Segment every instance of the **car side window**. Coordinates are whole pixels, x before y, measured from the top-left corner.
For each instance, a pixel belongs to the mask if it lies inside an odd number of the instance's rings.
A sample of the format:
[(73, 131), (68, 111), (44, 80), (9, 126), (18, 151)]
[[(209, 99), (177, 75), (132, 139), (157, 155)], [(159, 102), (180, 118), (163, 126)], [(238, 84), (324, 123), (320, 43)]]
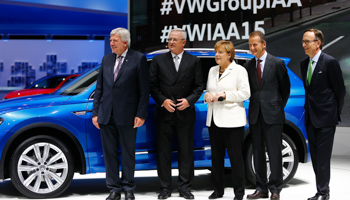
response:
[(245, 63), (249, 61), (249, 59), (235, 59), (235, 62), (240, 65), (244, 66)]
[(78, 94), (83, 91), (88, 87), (92, 85), (92, 84), (96, 82), (100, 68), (99, 68), (88, 74), (82, 78), (78, 80), (78, 81), (71, 85), (63, 91), (60, 95), (74, 95)]
[(36, 83), (32, 88), (42, 89), (42, 88), (46, 89), (44, 88), (54, 88), (58, 86), (56, 85), (59, 85), (64, 79), (64, 77), (51, 77), (47, 79)]

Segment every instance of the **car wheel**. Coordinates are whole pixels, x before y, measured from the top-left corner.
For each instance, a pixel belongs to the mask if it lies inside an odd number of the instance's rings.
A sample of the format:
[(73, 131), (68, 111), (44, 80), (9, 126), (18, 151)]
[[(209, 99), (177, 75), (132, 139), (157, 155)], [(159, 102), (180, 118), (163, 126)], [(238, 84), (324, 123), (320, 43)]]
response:
[[(296, 172), (298, 167), (299, 159), (298, 152), (294, 143), (291, 139), (290, 137), (283, 133), (282, 136), (282, 156), (283, 176), (283, 180), (284, 184), (287, 184), (294, 176)], [(252, 144), (250, 143), (246, 152), (245, 162), (246, 166), (246, 176), (248, 180), (254, 184), (255, 184), (256, 180), (255, 173), (253, 157), (253, 153)], [(266, 151), (267, 173), (267, 177), (269, 177), (271, 173), (269, 163), (269, 159)]]
[(72, 180), (74, 173), (74, 165), (72, 156), (63, 142), (51, 136), (40, 135), (28, 139), (21, 143), (16, 149), (12, 156), (10, 163), (10, 173), (12, 182), (16, 189), (24, 195), (30, 198), (49, 198), (56, 197), (66, 190)]

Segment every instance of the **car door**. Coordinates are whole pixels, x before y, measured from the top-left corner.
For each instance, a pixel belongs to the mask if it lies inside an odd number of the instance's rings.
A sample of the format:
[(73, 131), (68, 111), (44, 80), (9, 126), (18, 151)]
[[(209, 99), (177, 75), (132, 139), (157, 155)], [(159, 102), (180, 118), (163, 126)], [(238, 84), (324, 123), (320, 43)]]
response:
[[(156, 136), (154, 116), (155, 104), (154, 100), (150, 96), (150, 101), (149, 105), (148, 114), (145, 124), (139, 128), (138, 127), (136, 142), (136, 150), (135, 154), (136, 160), (136, 170), (156, 169)], [(94, 92), (92, 92), (88, 100), (86, 110), (89, 112), (86, 112), (86, 118), (87, 142), (89, 162), (91, 173), (100, 172), (104, 172), (105, 170), (102, 146), (100, 134), (100, 130), (95, 127), (92, 123), (92, 114), (93, 104)]]

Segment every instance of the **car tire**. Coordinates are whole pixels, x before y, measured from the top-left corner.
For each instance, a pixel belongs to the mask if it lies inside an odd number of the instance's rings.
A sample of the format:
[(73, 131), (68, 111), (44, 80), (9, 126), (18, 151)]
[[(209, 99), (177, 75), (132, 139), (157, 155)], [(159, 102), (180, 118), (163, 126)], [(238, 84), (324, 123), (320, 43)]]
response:
[[(299, 162), (299, 158), (297, 149), (292, 139), (287, 135), (283, 133), (282, 136), (282, 156), (283, 164), (282, 162), (283, 168), (283, 183), (284, 185), (288, 183), (294, 176), (297, 170)], [(246, 152), (245, 158), (246, 172), (246, 177), (251, 183), (255, 184), (256, 180), (255, 173), (253, 157), (253, 152), (252, 143), (250, 142)], [(267, 177), (269, 177), (270, 173), (269, 164), (269, 160), (266, 152), (267, 162)]]
[(51, 136), (39, 135), (30, 138), (21, 143), (16, 149), (13, 154), (10, 163), (10, 173), (13, 184), (19, 192), (28, 197), (36, 199), (49, 198), (57, 197), (59, 195), (67, 189), (71, 182), (74, 174), (74, 164), (72, 156), (65, 144), (60, 140)]

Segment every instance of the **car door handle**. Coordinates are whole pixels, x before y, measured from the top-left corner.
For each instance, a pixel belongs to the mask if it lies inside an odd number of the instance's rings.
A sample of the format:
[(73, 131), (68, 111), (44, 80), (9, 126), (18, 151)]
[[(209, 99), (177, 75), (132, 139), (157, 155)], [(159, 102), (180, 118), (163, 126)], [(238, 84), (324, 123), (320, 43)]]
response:
[(91, 112), (93, 111), (91, 110), (85, 110), (83, 111), (73, 111), (72, 113), (76, 115), (86, 115), (86, 113)]

